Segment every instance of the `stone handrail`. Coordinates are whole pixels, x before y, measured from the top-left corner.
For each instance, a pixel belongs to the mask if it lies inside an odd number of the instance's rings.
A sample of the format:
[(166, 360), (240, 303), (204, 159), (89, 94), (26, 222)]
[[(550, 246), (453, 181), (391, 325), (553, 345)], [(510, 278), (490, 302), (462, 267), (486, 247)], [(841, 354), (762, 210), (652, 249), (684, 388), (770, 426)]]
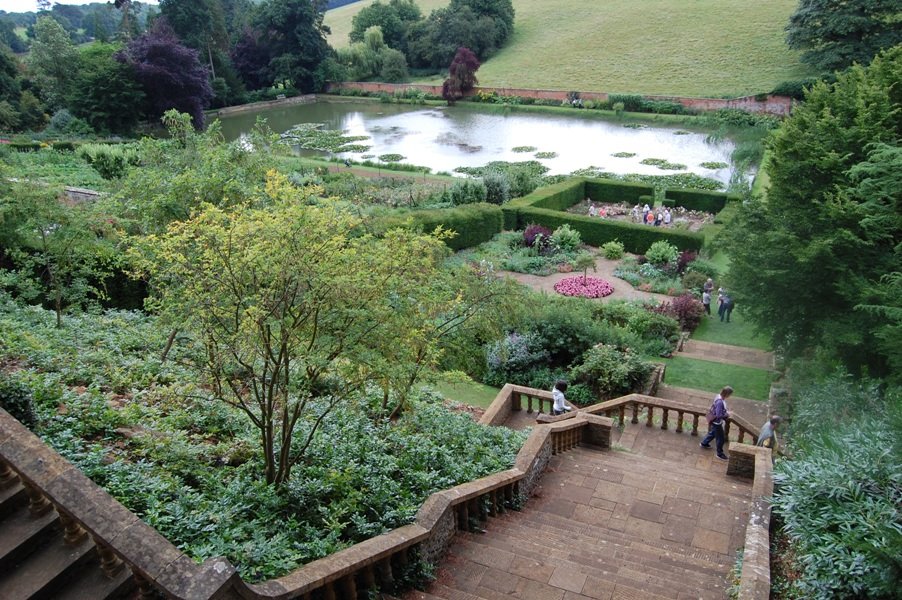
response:
[(533, 413), (535, 401), (538, 414), (545, 414), (545, 407), (547, 403), (547, 414), (550, 414), (553, 404), (553, 398), (551, 392), (543, 390), (507, 383), (499, 392), (480, 420), (480, 424), (487, 425), (502, 425), (506, 422), (513, 411), (519, 411), (523, 409), (523, 400), (525, 396), (527, 407), (527, 413)]
[(472, 523), (515, 507), (533, 491), (552, 454), (560, 453), (580, 444), (610, 447), (611, 419), (585, 413), (565, 422), (535, 427), (518, 454), (513, 468), (430, 495), (418, 512), (415, 522), (305, 565), (283, 577), (257, 584), (245, 584), (227, 559), (217, 558), (197, 564), (113, 498), (0, 408), (0, 484), (11, 485), (18, 476), (28, 493), (33, 512), (56, 509), (68, 536), (91, 535), (100, 554), (104, 571), (115, 573), (124, 566), (131, 570), (142, 593), (158, 592), (169, 598), (196, 600), (278, 599), (307, 598), (315, 592), (328, 599), (356, 597), (357, 589), (393, 589), (396, 571), (407, 565), (413, 551), (426, 561), (435, 561), (446, 551), (456, 530), (472, 528)]
[(770, 564), (770, 539), (771, 499), (774, 491), (771, 454), (771, 449), (743, 444), (731, 445), (728, 465), (727, 474), (741, 477), (752, 478), (752, 499), (749, 511), (749, 521), (746, 527), (744, 549), (739, 586), (739, 600), (769, 600), (771, 587)]

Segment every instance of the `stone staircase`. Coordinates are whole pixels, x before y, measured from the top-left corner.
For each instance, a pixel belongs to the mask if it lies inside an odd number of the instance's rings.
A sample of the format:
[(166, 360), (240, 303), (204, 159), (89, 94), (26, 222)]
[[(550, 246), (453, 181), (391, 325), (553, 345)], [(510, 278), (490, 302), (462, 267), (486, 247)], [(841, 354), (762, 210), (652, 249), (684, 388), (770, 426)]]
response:
[(0, 492), (0, 597), (4, 600), (46, 599), (61, 600), (100, 600), (131, 597), (136, 587), (128, 569), (120, 569), (109, 578), (101, 567), (101, 559), (93, 542), (86, 534), (68, 540), (59, 515), (50, 505), (30, 503), (25, 489), (17, 478), (6, 482)]
[(751, 493), (750, 481), (726, 476), (726, 465), (698, 447), (698, 438), (629, 424), (613, 450), (579, 448), (554, 456), (536, 494), (522, 511), (507, 513), (486, 523), (486, 533), (460, 533), (439, 569), (436, 581), (424, 592), (410, 592), (404, 600), (498, 600), (502, 598), (573, 600), (588, 598), (612, 600), (666, 599), (724, 599), (727, 593), (729, 575), (736, 558), (736, 549), (743, 546)]

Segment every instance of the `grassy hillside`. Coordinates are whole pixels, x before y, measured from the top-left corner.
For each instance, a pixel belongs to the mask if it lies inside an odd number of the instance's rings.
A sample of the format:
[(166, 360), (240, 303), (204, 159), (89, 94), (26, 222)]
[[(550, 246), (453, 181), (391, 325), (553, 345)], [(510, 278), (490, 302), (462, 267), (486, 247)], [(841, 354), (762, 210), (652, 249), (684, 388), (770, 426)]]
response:
[[(808, 73), (795, 54), (785, 47), (783, 29), (798, 0), (770, 0), (761, 3), (744, 0), (560, 0), (513, 0), (516, 12), (515, 33), (509, 45), (485, 63), (478, 73), (480, 83), (490, 86), (719, 97), (770, 91), (780, 81), (802, 77)], [(334, 31), (329, 43), (346, 46), (353, 15), (373, 0), (364, 0), (326, 13), (326, 22)], [(424, 14), (447, 3), (443, 0), (417, 0)]]

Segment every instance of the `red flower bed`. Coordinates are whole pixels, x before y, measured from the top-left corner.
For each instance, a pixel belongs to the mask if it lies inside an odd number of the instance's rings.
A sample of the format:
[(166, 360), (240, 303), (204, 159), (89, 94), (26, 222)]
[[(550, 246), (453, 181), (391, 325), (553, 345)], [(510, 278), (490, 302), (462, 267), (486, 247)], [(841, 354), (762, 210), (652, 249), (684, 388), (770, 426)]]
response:
[(566, 296), (577, 296), (589, 298), (601, 298), (612, 294), (614, 290), (613, 286), (607, 281), (603, 279), (592, 277), (584, 278), (581, 276), (563, 279), (554, 285), (554, 289), (559, 293)]

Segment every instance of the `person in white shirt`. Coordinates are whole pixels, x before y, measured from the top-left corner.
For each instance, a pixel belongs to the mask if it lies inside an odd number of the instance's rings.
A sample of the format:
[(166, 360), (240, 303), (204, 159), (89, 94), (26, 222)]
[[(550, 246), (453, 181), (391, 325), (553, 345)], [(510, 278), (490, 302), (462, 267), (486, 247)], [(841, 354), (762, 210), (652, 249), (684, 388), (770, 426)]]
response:
[(555, 416), (567, 413), (574, 409), (573, 407), (566, 402), (565, 395), (568, 385), (566, 381), (560, 380), (555, 383), (555, 384), (552, 390), (553, 402), (552, 414)]

